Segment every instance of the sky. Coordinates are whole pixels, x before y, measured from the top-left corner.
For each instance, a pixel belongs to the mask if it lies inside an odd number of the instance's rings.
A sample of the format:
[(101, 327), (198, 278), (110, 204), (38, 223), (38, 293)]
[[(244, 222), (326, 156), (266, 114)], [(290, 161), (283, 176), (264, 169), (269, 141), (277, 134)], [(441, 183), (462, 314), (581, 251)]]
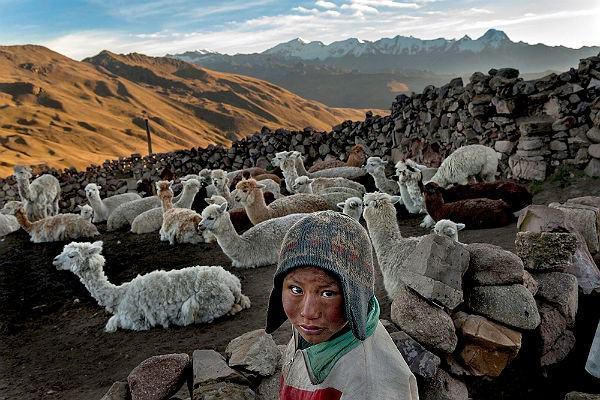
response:
[(308, 41), (318, 40), (326, 44), (353, 37), (363, 40), (372, 40), (399, 35), (428, 39), (443, 38), (458, 39), (465, 35), (475, 39), (491, 28), (502, 30), (513, 40), (533, 44), (540, 43), (578, 48), (584, 46), (600, 45), (600, 0), (543, 1), (417, 0), (321, 0), (299, 1), (265, 0), (223, 0), (219, 1), (161, 0), (154, 1), (134, 0), (0, 0), (0, 45), (23, 44), (40, 44), (77, 60), (94, 55), (105, 49), (118, 53), (136, 52), (154, 56), (204, 49), (228, 54), (261, 52), (280, 43), (299, 37)]

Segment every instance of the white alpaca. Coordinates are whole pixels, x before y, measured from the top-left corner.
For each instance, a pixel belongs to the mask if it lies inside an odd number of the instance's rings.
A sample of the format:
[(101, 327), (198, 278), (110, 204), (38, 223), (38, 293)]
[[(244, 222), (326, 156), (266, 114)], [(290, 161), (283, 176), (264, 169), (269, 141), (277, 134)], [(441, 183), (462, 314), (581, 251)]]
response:
[(52, 215), (58, 214), (59, 210), (59, 200), (61, 192), (60, 184), (57, 178), (48, 174), (41, 175), (30, 183), (29, 181), (32, 177), (31, 168), (23, 166), (14, 166), (14, 176), (17, 182), (18, 190), (19, 194), (28, 218), (33, 221)]
[[(313, 188), (314, 180), (305, 176), (302, 176), (297, 178), (292, 188), (295, 194), (303, 193), (310, 194), (315, 194), (325, 199), (332, 210), (337, 208), (338, 203), (343, 202), (350, 197), (362, 195), (354, 190), (350, 191), (345, 188), (335, 192), (334, 188), (326, 188), (318, 193), (314, 193)], [(317, 179), (323, 179), (322, 177)]]
[(103, 270), (105, 260), (102, 254), (102, 241), (91, 243), (71, 243), (65, 246), (61, 254), (54, 258), (53, 265), (59, 270), (68, 270), (76, 274), (101, 307), (113, 315), (108, 321), (105, 327), (105, 332), (114, 332), (119, 328), (139, 331), (149, 329), (155, 326), (166, 328), (171, 325), (184, 326), (196, 323), (210, 323), (215, 319), (225, 315), (233, 315), (242, 310), (250, 307), (250, 300), (242, 293), (239, 279), (219, 266), (195, 266), (166, 272), (162, 270), (154, 271), (137, 277), (130, 281), (118, 286), (109, 282)]
[(215, 204), (207, 206), (202, 213), (202, 220), (199, 225), (201, 230), (210, 232), (215, 236), (219, 245), (223, 251), (231, 260), (234, 267), (241, 268), (250, 268), (273, 264), (277, 262), (282, 241), (286, 233), (293, 224), (303, 218), (307, 214), (293, 214), (267, 220), (256, 225), (240, 235), (236, 231), (227, 212), (227, 203), (219, 205)]
[(19, 201), (8, 201), (0, 211), (0, 236), (4, 236), (14, 232), (20, 229), (20, 225), (18, 221), (14, 215), (11, 215), (13, 209), (23, 204)]
[(497, 171), (499, 155), (494, 149), (483, 145), (467, 145), (457, 149), (444, 160), (430, 181), (434, 182), (443, 187), (447, 187), (453, 184), (467, 185), (470, 177), (478, 176), (489, 183), (495, 181), (495, 175)]
[[(131, 232), (137, 234), (150, 233), (160, 230), (163, 222), (163, 211), (161, 206), (144, 212), (137, 216), (133, 221), (131, 225)], [(182, 192), (179, 197), (179, 198), (173, 205), (174, 208), (179, 208), (190, 209), (196, 195), (200, 189), (200, 183), (195, 179), (189, 179), (184, 182)]]
[(243, 208), (243, 206), (238, 202), (237, 202), (231, 194), (229, 186), (229, 179), (226, 172), (221, 169), (212, 170), (211, 175), (212, 184), (216, 189), (216, 194), (226, 199), (228, 204), (229, 209), (233, 210)]
[(412, 214), (420, 214), (424, 212), (424, 199), (419, 186), (419, 182), (421, 179), (420, 171), (416, 171), (412, 168), (406, 165), (406, 163), (399, 161), (395, 166), (396, 170), (396, 174), (399, 180), (399, 184), (398, 184), (403, 203), (408, 212)]
[[(211, 170), (207, 169), (202, 169), (197, 175), (193, 174), (189, 174), (179, 179), (182, 183), (190, 179), (197, 179), (201, 186), (206, 187), (207, 196), (209, 197), (217, 194), (216, 189), (212, 183), (211, 176)], [(176, 197), (175, 196), (174, 201), (178, 201), (180, 195)]]
[(388, 162), (383, 160), (379, 157), (369, 157), (365, 165), (365, 170), (374, 178), (375, 185), (380, 192), (386, 193), (392, 195), (396, 195), (400, 192), (399, 183), (393, 180), (386, 177), (385, 172), (385, 167)]
[(99, 235), (97, 228), (90, 222), (81, 218), (80, 214), (59, 214), (54, 216), (50, 216), (40, 220), (32, 222), (28, 219), (24, 208), (20, 202), (15, 202), (8, 205), (6, 211), (15, 216), (20, 225), (30, 236), (30, 241), (36, 243), (60, 241), (85, 237), (91, 237)]
[(400, 200), (399, 196), (393, 196), (383, 193), (366, 193), (363, 200), (364, 206), (363, 216), (366, 222), (369, 235), (371, 239), (383, 277), (383, 283), (389, 298), (393, 299), (399, 288), (404, 286), (402, 278), (404, 271), (402, 264), (415, 249), (422, 237), (402, 237), (398, 226), (394, 204)]
[(436, 222), (433, 231), (434, 233), (441, 236), (446, 236), (452, 239), (457, 242), (459, 242), (458, 235), (458, 231), (459, 231), (465, 228), (465, 224), (461, 223), (456, 223), (450, 220), (442, 219)]
[(338, 207), (342, 210), (342, 213), (349, 216), (359, 222), (363, 211), (363, 201), (358, 197), (350, 197), (343, 202), (337, 203)]
[(112, 211), (107, 220), (107, 231), (113, 231), (132, 224), (133, 221), (137, 216), (146, 211), (155, 208), (160, 207), (161, 204), (158, 196), (152, 196), (130, 201), (122, 204), (118, 206)]
[(94, 211), (92, 207), (86, 204), (82, 206), (80, 205), (77, 206), (77, 209), (80, 210), (80, 216), (82, 219), (87, 221), (91, 223), (93, 219), (94, 213)]
[[(276, 157), (271, 161), (273, 165), (278, 166), (281, 168), (286, 183), (286, 187), (291, 193), (291, 187), (298, 176), (307, 176), (310, 178), (345, 178), (349, 180), (358, 178), (364, 176), (365, 172), (362, 168), (356, 167), (339, 167), (326, 169), (311, 173), (307, 172), (301, 154), (295, 150), (291, 152), (284, 152), (276, 153)], [(292, 162), (285, 163), (286, 160), (291, 160)]]
[(176, 243), (189, 243), (196, 244), (204, 241), (203, 237), (198, 230), (198, 225), (202, 217), (193, 210), (181, 208), (173, 208), (173, 192), (171, 188), (171, 182), (167, 181), (160, 181), (156, 183), (157, 193), (161, 201), (161, 205), (163, 213), (163, 221), (159, 232), (161, 241), (168, 241), (172, 246)]
[(292, 185), (292, 191), (295, 193), (307, 193), (320, 194), (334, 192), (346, 192), (354, 196), (359, 197), (365, 194), (366, 190), (362, 184), (343, 178), (310, 178), (306, 176), (299, 176), (294, 181)]
[(94, 183), (91, 183), (85, 186), (85, 191), (88, 202), (94, 210), (94, 215), (93, 222), (96, 223), (106, 221), (114, 210), (121, 205), (128, 202), (141, 199), (141, 196), (136, 193), (127, 193), (116, 195), (102, 199), (101, 200), (100, 193), (101, 186)]

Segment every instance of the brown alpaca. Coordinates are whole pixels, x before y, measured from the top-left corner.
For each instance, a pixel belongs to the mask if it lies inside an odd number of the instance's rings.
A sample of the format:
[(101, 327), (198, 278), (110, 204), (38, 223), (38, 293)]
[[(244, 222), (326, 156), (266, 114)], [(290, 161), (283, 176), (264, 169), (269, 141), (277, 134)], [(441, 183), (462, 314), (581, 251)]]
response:
[(262, 168), (256, 167), (247, 168), (240, 170), (231, 172), (227, 174), (230, 184), (230, 188), (234, 189), (236, 187), (237, 183), (244, 179), (244, 174), (249, 174), (249, 176), (253, 178), (258, 175), (269, 174), (269, 172)]
[(236, 190), (232, 193), (237, 201), (243, 205), (250, 220), (254, 225), (269, 219), (296, 213), (310, 213), (330, 209), (327, 202), (320, 196), (309, 194), (297, 194), (281, 198), (274, 201), (268, 205), (265, 202), (262, 190), (263, 186), (252, 179), (249, 180), (243, 180), (237, 184)]
[(170, 244), (181, 243), (199, 243), (203, 241), (202, 235), (198, 230), (198, 225), (201, 220), (201, 216), (191, 209), (177, 208), (173, 208), (173, 192), (171, 188), (171, 182), (167, 181), (160, 181), (156, 183), (157, 190), (157, 194), (160, 200), (163, 211), (163, 222), (160, 231), (160, 235), (161, 241), (169, 241)]
[(449, 203), (461, 200), (480, 198), (485, 198), (499, 200), (504, 200), (510, 207), (512, 211), (518, 211), (532, 203), (532, 195), (526, 187), (517, 183), (506, 181), (498, 181), (494, 182), (481, 182), (465, 185), (455, 185), (446, 189), (439, 187), (442, 194), (444, 201)]
[(445, 203), (440, 188), (437, 184), (431, 182), (423, 187), (423, 191), (426, 209), (429, 215), (436, 221), (443, 219), (448, 219), (458, 223), (464, 223), (467, 229), (491, 228), (504, 226), (510, 224), (514, 220), (514, 216), (509, 205), (504, 200), (495, 200), (484, 198), (467, 199), (449, 203)]
[(311, 173), (325, 169), (340, 167), (362, 167), (366, 160), (366, 156), (364, 146), (361, 144), (357, 144), (349, 151), (347, 159), (345, 163), (339, 160), (334, 160), (318, 162), (314, 164), (309, 168), (308, 172)]

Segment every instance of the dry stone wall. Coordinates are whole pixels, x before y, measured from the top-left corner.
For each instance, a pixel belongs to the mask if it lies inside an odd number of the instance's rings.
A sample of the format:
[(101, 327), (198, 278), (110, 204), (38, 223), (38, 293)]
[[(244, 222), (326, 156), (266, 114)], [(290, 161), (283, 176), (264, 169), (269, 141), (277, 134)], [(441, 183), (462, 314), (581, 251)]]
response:
[[(502, 154), (500, 169), (503, 176), (527, 180), (542, 180), (562, 163), (584, 169), (589, 176), (600, 176), (600, 55), (580, 60), (578, 67), (559, 74), (552, 73), (540, 79), (525, 81), (519, 77), (519, 71), (511, 68), (491, 69), (487, 74), (475, 72), (466, 84), (460, 77), (441, 87), (428, 86), (421, 93), (410, 96), (399, 95), (391, 106), (391, 114), (383, 117), (367, 113), (364, 121), (347, 121), (335, 127), (329, 132), (317, 132), (310, 128), (299, 131), (261, 129), (259, 133), (233, 143), (230, 148), (211, 145), (206, 148), (196, 148), (142, 157), (136, 154), (89, 167), (85, 171), (40, 169), (39, 173), (48, 172), (58, 177), (63, 191), (61, 209), (67, 211), (85, 202), (84, 188), (87, 183), (94, 182), (102, 186), (101, 195), (108, 196), (134, 189), (136, 179), (145, 178), (156, 180), (163, 167), (170, 166), (179, 175), (196, 173), (203, 168), (236, 169), (255, 165), (265, 167), (277, 151), (295, 149), (306, 155), (308, 165), (327, 157), (344, 158), (355, 143), (365, 144), (369, 155), (395, 160), (409, 157), (427, 165), (436, 166), (449, 154), (462, 145), (478, 143), (493, 147)], [(12, 177), (0, 180), (0, 205), (9, 200), (18, 199), (16, 183)]]

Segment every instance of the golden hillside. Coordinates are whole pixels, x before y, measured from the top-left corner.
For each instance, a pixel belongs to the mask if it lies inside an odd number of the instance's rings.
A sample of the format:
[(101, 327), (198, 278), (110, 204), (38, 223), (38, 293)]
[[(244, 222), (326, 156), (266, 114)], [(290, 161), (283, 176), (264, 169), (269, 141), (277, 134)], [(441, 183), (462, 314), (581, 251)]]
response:
[(153, 152), (162, 152), (214, 143), (228, 145), (230, 140), (258, 131), (261, 127), (299, 129), (309, 125), (323, 131), (346, 119), (361, 120), (364, 116), (364, 110), (330, 108), (320, 103), (304, 99), (282, 88), (254, 78), (202, 69), (178, 60), (149, 57), (140, 54), (118, 55), (105, 51), (80, 63), (41, 46), (25, 45), (21, 46), (0, 46), (0, 176), (10, 175), (14, 164), (45, 164), (59, 168), (74, 166), (79, 169), (91, 164), (137, 152), (146, 155), (147, 149), (144, 118), (149, 117), (153, 136)]

